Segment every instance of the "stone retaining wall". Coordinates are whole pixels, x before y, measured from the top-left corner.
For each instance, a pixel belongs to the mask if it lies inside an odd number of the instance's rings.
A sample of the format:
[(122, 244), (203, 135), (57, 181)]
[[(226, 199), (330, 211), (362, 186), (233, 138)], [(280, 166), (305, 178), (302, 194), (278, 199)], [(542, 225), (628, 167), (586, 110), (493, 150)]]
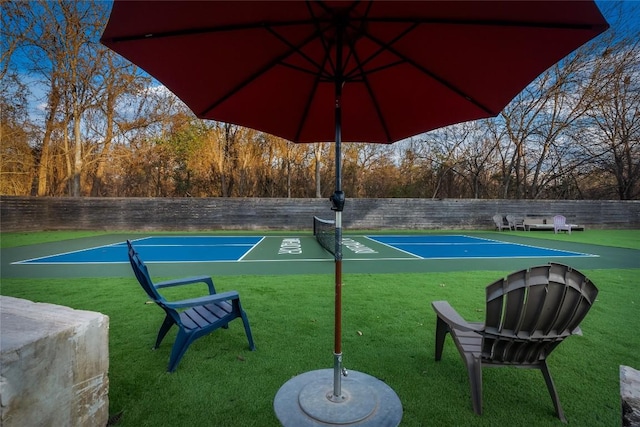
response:
[(622, 411), (622, 421), (621, 425), (624, 427), (635, 427), (640, 426), (640, 371), (628, 366), (620, 365), (620, 388)]
[[(0, 197), (0, 226), (2, 231), (79, 230), (112, 230), (116, 231), (139, 230), (151, 231), (162, 230), (253, 230), (311, 230), (313, 215), (332, 220), (334, 213), (330, 210), (331, 204), (327, 199), (249, 198), (90, 198), (8, 197)], [(563, 214), (570, 223), (583, 225), (587, 228), (600, 228), (623, 229), (640, 228), (640, 201), (573, 201), (549, 200), (415, 199), (386, 198), (382, 199), (347, 199), (343, 215), (343, 227), (351, 229), (494, 229), (492, 216), (496, 214), (513, 214), (520, 217), (531, 216), (552, 217), (557, 214)]]
[(108, 328), (109, 320), (107, 316), (94, 312), (76, 310), (66, 307), (4, 296), (0, 296), (0, 423), (3, 427), (54, 426), (94, 427), (107, 425), (109, 408), (108, 399)]

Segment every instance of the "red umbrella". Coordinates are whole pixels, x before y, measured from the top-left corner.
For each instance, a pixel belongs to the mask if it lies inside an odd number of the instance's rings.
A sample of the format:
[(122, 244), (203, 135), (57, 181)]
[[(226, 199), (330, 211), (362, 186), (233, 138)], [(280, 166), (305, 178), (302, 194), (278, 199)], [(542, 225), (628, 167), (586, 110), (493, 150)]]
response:
[(197, 116), (258, 129), (295, 142), (336, 141), (336, 189), (332, 199), (336, 217), (336, 318), (333, 401), (344, 398), (341, 388), (341, 224), (344, 195), (341, 188), (341, 141), (390, 143), (423, 132), (459, 122), (494, 116), (518, 93), (547, 68), (609, 27), (593, 1), (360, 1), (192, 1), (116, 1), (101, 41), (151, 74), (187, 104)]
[(543, 71), (579, 46), (606, 29), (607, 24), (592, 1), (439, 2), (397, 1), (367, 2), (242, 1), (184, 2), (116, 1), (102, 42), (151, 74), (187, 104), (198, 117), (232, 123), (264, 131), (294, 142), (334, 141), (334, 107), (336, 86), (344, 88), (342, 96), (342, 141), (388, 143), (454, 123), (497, 115), (510, 100)]

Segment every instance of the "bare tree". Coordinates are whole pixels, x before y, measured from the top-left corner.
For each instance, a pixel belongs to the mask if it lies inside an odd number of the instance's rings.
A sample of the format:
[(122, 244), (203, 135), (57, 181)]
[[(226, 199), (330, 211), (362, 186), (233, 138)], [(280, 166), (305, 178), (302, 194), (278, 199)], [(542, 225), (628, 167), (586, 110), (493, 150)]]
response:
[(382, 178), (382, 172), (392, 161), (389, 155), (390, 152), (385, 145), (366, 143), (346, 143), (343, 147), (343, 182), (346, 194), (350, 197), (366, 197), (368, 188), (376, 193), (380, 193), (381, 188), (385, 187), (379, 182)]
[(143, 87), (149, 83), (149, 79), (140, 76), (135, 67), (112, 52), (105, 49), (99, 54), (103, 64), (97, 71), (97, 85), (95, 89), (95, 105), (87, 114), (93, 114), (93, 118), (88, 116), (87, 125), (90, 129), (95, 140), (91, 154), (91, 160), (93, 168), (88, 177), (90, 184), (89, 195), (94, 196), (104, 195), (103, 185), (110, 158), (113, 143), (123, 135), (124, 131), (129, 131), (134, 127), (144, 126), (150, 122), (149, 117), (139, 116), (134, 119), (135, 123), (117, 110), (125, 109), (123, 100), (126, 96), (138, 98), (136, 102), (140, 104), (146, 101), (144, 94)]
[(3, 80), (11, 67), (13, 54), (26, 42), (26, 36), (36, 22), (26, 19), (27, 15), (28, 7), (25, 7), (24, 2), (12, 0), (6, 0), (0, 3), (0, 80)]
[(316, 198), (322, 198), (321, 172), (322, 160), (323, 147), (323, 143), (314, 143), (314, 159), (315, 195)]
[[(333, 143), (296, 144), (236, 125), (198, 120), (176, 97), (131, 64), (96, 43), (106, 19), (107, 4), (98, 1), (36, 0), (29, 2), (7, 0), (1, 3), (0, 51), (2, 159), (0, 189), (3, 194), (120, 196), (327, 197), (336, 179)], [(640, 197), (639, 35), (635, 21), (640, 4), (602, 2), (613, 28), (542, 74), (518, 96), (496, 118), (456, 125), (420, 135), (392, 146), (357, 144), (343, 145), (343, 184), (349, 197), (604, 198), (636, 199)], [(44, 104), (35, 118), (26, 112), (27, 105)]]
[(430, 198), (447, 197), (461, 197), (463, 190), (460, 184), (464, 160), (461, 155), (465, 152), (465, 147), (473, 129), (471, 124), (465, 123), (447, 127), (427, 133), (418, 140), (419, 144), (416, 154), (422, 161), (423, 166), (431, 170), (434, 181), (430, 187)]
[(564, 164), (562, 159), (554, 155), (566, 151), (560, 147), (566, 141), (572, 127), (582, 119), (591, 106), (591, 94), (603, 91), (602, 82), (597, 79), (590, 65), (591, 59), (595, 53), (593, 45), (589, 44), (579, 49), (571, 55), (542, 74), (510, 103), (496, 119), (487, 121), (491, 134), (499, 146), (502, 159), (502, 197), (529, 198), (540, 198), (547, 183), (570, 172), (559, 167)]
[[(28, 61), (27, 67), (46, 88), (47, 108), (38, 169), (38, 195), (48, 194), (51, 190), (50, 178), (55, 178), (55, 170), (65, 170), (65, 180), (70, 182), (70, 194), (76, 196), (80, 195), (80, 180), (84, 165), (82, 117), (94, 102), (93, 79), (100, 61), (96, 59), (96, 42), (106, 15), (106, 10), (101, 3), (79, 2), (64, 0), (50, 1), (40, 0), (36, 2), (20, 2), (23, 21), (32, 23), (24, 28), (24, 43), (21, 47), (23, 55)], [(53, 153), (64, 156), (63, 163), (58, 163)], [(55, 137), (59, 137), (58, 147), (52, 148)]]
[(28, 117), (27, 99), (29, 90), (16, 73), (10, 72), (0, 80), (0, 135), (1, 142), (0, 147), (0, 194), (7, 195), (30, 195), (34, 167), (34, 153), (30, 146), (34, 133), (33, 126)]
[(636, 40), (608, 53), (604, 59), (610, 65), (602, 76), (606, 81), (606, 89), (596, 96), (588, 115), (591, 120), (586, 124), (590, 126), (582, 135), (589, 138), (581, 141), (592, 165), (596, 165), (612, 178), (613, 193), (621, 200), (637, 199), (640, 195), (640, 72), (640, 43)]
[(483, 121), (475, 121), (477, 122), (467, 123), (471, 128), (460, 156), (461, 160), (458, 169), (462, 177), (467, 184), (470, 192), (466, 197), (478, 198), (491, 197), (497, 194), (493, 184), (493, 175), (499, 164), (498, 145), (494, 139), (490, 138), (487, 132), (488, 130)]

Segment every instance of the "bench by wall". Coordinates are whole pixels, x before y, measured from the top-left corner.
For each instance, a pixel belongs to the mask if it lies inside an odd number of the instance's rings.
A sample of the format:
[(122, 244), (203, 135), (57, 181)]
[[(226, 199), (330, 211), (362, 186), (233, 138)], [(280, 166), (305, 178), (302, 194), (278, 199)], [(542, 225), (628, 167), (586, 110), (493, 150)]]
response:
[[(191, 230), (311, 230), (313, 215), (332, 220), (334, 216), (329, 199), (247, 198), (92, 198), (0, 197), (0, 226), (2, 231), (74, 230), (152, 231)], [(563, 214), (569, 223), (580, 224), (586, 228), (615, 229), (627, 229), (640, 228), (640, 201), (620, 201), (504, 200), (452, 199), (407, 199), (395, 198), (373, 199), (347, 199), (343, 216), (343, 226), (347, 229), (494, 229), (492, 216), (496, 214), (505, 215), (551, 217), (557, 214)]]

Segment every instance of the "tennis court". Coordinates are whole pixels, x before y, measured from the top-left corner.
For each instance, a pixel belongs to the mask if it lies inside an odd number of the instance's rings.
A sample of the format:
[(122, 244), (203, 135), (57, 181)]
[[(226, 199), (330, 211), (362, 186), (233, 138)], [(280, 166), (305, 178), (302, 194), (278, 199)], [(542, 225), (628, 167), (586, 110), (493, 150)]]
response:
[[(332, 255), (327, 251), (319, 251), (313, 240), (292, 237), (238, 236), (158, 236), (134, 240), (134, 244), (141, 256), (148, 263), (181, 263), (243, 261), (261, 262), (284, 259), (294, 262), (332, 259)], [(343, 242), (343, 258), (374, 261), (381, 260), (481, 258), (593, 257), (598, 255), (539, 247), (460, 235), (445, 236), (372, 236), (344, 237)], [(13, 264), (99, 264), (128, 263), (126, 242), (119, 243), (18, 261)]]
[[(112, 234), (2, 249), (2, 277), (126, 277), (132, 275), (127, 256), (126, 239), (130, 239), (149, 267), (152, 275), (158, 277), (198, 274), (217, 275), (332, 274), (334, 269), (333, 255), (319, 244), (315, 237), (309, 233), (278, 235), (242, 235), (227, 233), (230, 235), (140, 235)], [(552, 261), (568, 264), (577, 268), (637, 268), (638, 250), (548, 240), (508, 233), (487, 232), (460, 234), (433, 234), (365, 235), (347, 234), (343, 236), (343, 271), (350, 273), (397, 273), (484, 270), (513, 270)]]

